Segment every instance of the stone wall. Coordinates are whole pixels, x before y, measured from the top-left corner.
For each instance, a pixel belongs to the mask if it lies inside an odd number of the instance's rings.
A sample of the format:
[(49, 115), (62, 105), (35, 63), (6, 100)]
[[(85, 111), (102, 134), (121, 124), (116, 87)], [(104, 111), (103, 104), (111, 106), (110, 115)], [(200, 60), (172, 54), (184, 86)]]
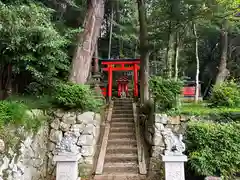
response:
[(48, 136), (48, 126), (44, 124), (36, 134), (30, 133), (26, 133), (23, 131), (19, 133), (20, 129), (14, 130), (14, 129), (8, 134), (15, 132), (15, 136), (14, 138), (18, 140), (16, 147), (12, 148), (13, 147), (6, 147), (4, 140), (0, 140), (0, 180), (41, 180), (45, 179), (46, 175), (46, 165), (47, 159), (46, 159)]
[(165, 114), (154, 114), (154, 115), (153, 119), (151, 119), (145, 122), (145, 138), (149, 145), (150, 144), (152, 147), (152, 153), (150, 153), (154, 156), (158, 156), (161, 154), (165, 147), (165, 142), (164, 144), (163, 137), (162, 133), (164, 129), (164, 128), (168, 128), (172, 130), (173, 133), (178, 134), (184, 134), (186, 127), (186, 123), (188, 119), (186, 117), (176, 116), (172, 117)]
[(100, 115), (93, 112), (77, 113), (79, 112), (64, 112), (59, 110), (54, 113), (52, 121), (50, 125), (50, 130), (48, 148), (49, 150), (47, 155), (49, 160), (48, 163), (48, 171), (50, 176), (55, 177), (55, 171), (56, 165), (53, 161), (53, 156), (57, 153), (56, 148), (58, 146), (63, 146), (69, 143), (73, 144), (75, 149), (82, 155), (79, 161), (79, 168), (80, 176), (86, 176), (91, 174), (93, 169), (94, 161), (94, 156), (96, 151), (98, 138), (99, 140), (100, 132), (101, 119)]
[(76, 147), (76, 148), (81, 155), (79, 162), (79, 168), (80, 176), (88, 175), (92, 173), (95, 151), (96, 153), (97, 144), (100, 134), (100, 129), (101, 119), (100, 115), (93, 112), (87, 112), (83, 113), (75, 112), (64, 112), (60, 110), (51, 113), (49, 121), (42, 126), (36, 134), (28, 133), (21, 128), (16, 128), (12, 127), (5, 130), (8, 137), (12, 137), (16, 140), (15, 144), (8, 145), (5, 143), (5, 139), (0, 137), (0, 180), (54, 180), (56, 175), (55, 173), (56, 165), (52, 157), (57, 153), (55, 148), (61, 144), (69, 143), (65, 139), (70, 136), (70, 140)]
[(161, 155), (164, 153), (165, 147), (165, 145), (163, 133), (166, 128), (172, 129), (171, 130), (175, 135), (184, 134), (187, 124), (188, 118), (179, 116), (172, 117), (165, 114), (154, 114), (153, 116), (149, 116), (148, 119), (145, 120), (144, 129), (145, 136), (145, 140), (150, 147), (150, 151), (149, 156), (150, 154), (149, 163), (149, 170), (153, 177), (150, 179), (159, 179), (162, 175), (163, 165), (161, 161)]

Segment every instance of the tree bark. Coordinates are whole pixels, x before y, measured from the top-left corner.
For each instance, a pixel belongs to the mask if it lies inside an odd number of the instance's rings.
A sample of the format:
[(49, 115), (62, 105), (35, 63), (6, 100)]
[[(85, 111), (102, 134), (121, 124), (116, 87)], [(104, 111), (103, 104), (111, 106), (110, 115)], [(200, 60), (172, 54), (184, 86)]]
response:
[(200, 67), (198, 47), (198, 38), (196, 25), (197, 24), (193, 23), (193, 30), (195, 38), (195, 47), (196, 63), (196, 70), (195, 85), (195, 103), (198, 103), (199, 99), (199, 76), (200, 70), (199, 72)]
[(109, 42), (108, 55), (108, 59), (112, 58), (111, 57), (111, 53), (112, 43), (113, 27), (113, 2), (111, 2), (111, 14), (110, 25), (110, 29)]
[[(116, 4), (116, 23), (119, 24), (120, 24), (120, 6), (119, 2), (120, 4), (119, 0), (117, 0), (115, 4)], [(120, 39), (119, 37), (116, 38), (115, 36), (117, 44), (116, 48), (117, 46), (116, 50), (117, 48), (117, 54), (116, 52), (117, 57), (120, 57), (120, 42), (121, 44)], [(120, 35), (120, 31), (121, 33), (120, 28), (119, 26), (115, 26), (116, 28), (116, 33)]]
[(69, 80), (74, 83), (83, 84), (87, 82), (88, 77), (91, 64), (93, 55), (95, 48), (97, 40), (99, 36), (102, 22), (104, 13), (104, 0), (88, 0), (88, 9), (84, 22), (84, 31), (78, 38), (78, 43), (72, 62), (72, 68), (70, 73)]
[(99, 62), (98, 48), (98, 42), (96, 42), (96, 44), (94, 54), (94, 74), (98, 74), (99, 72), (99, 67), (98, 60)]
[(168, 78), (172, 78), (172, 67), (174, 55), (174, 45), (175, 37), (173, 32), (172, 31), (172, 23), (170, 20), (169, 24), (168, 39), (168, 45), (166, 55), (166, 64), (167, 76)]
[(227, 77), (229, 72), (227, 68), (228, 46), (228, 24), (227, 20), (224, 20), (224, 22), (222, 26), (221, 33), (220, 41), (221, 45), (221, 57), (219, 66), (218, 70), (218, 74), (217, 74), (215, 83), (216, 85), (222, 83)]
[(150, 56), (149, 50), (148, 35), (147, 26), (146, 13), (145, 4), (144, 0), (137, 0), (138, 6), (139, 17), (140, 31), (140, 95), (141, 103), (143, 104), (149, 100), (149, 85), (148, 81), (149, 75), (149, 54)]
[(174, 74), (175, 72), (174, 77), (175, 81), (179, 80), (178, 79), (178, 65), (179, 53), (180, 43), (179, 45), (180, 41), (179, 36), (179, 32), (176, 32), (175, 49), (174, 64)]

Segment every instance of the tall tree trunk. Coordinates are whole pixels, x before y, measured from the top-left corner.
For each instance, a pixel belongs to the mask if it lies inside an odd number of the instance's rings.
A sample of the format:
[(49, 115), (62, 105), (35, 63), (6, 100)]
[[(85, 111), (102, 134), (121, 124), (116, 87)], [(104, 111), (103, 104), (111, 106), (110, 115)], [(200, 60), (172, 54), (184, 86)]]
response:
[(138, 45), (138, 42), (136, 41), (134, 53), (134, 57), (137, 58)]
[[(119, 2), (120, 4), (119, 0), (117, 0), (116, 3), (116, 22), (119, 26), (120, 22), (120, 6)], [(117, 57), (120, 57), (120, 39), (118, 36), (116, 40), (117, 40), (117, 47), (116, 45), (117, 49), (116, 47), (117, 51)], [(118, 26), (114, 26), (117, 28), (116, 31), (117, 34), (120, 35), (120, 27)]]
[(228, 24), (227, 20), (224, 20), (224, 22), (222, 26), (221, 33), (220, 41), (221, 45), (221, 56), (220, 63), (218, 69), (218, 74), (217, 74), (215, 83), (216, 85), (222, 83), (227, 77), (229, 72), (227, 68), (228, 46)]
[(157, 53), (155, 49), (156, 45), (156, 42), (154, 42), (154, 47), (153, 60), (153, 65), (152, 63), (153, 68), (152, 73), (153, 75), (157, 75)]
[(104, 0), (88, 0), (88, 9), (84, 22), (84, 30), (83, 34), (79, 35), (78, 41), (78, 45), (76, 48), (75, 55), (74, 53), (72, 64), (72, 68), (70, 73), (69, 80), (74, 83), (83, 84), (87, 82), (87, 80), (92, 60), (93, 55), (98, 37), (100, 32), (102, 22), (104, 14)]
[[(169, 22), (169, 33), (168, 37), (169, 37), (168, 41), (167, 64), (167, 74), (168, 78), (172, 78), (173, 74), (173, 63), (175, 63), (175, 70), (176, 70), (176, 65), (178, 65), (174, 62), (177, 60), (179, 53), (179, 48), (176, 39), (178, 39), (178, 32), (175, 32), (175, 30), (174, 30), (179, 23), (180, 11), (179, 7), (180, 5), (180, 0), (173, 0), (175, 1), (170, 1), (170, 6), (171, 4), (170, 11), (171, 16), (176, 18), (177, 22), (175, 22), (171, 20)], [(175, 71), (175, 76), (174, 78), (176, 79), (176, 73), (177, 71)], [(177, 31), (178, 31), (178, 29), (176, 30)]]
[(139, 15), (140, 33), (140, 95), (141, 103), (144, 104), (148, 99), (149, 101), (149, 85), (148, 81), (149, 73), (149, 52), (148, 35), (147, 26), (146, 13), (145, 4), (144, 0), (137, 0), (138, 6)]
[(172, 23), (170, 20), (169, 24), (168, 39), (168, 45), (166, 55), (166, 64), (167, 76), (168, 78), (172, 78), (172, 67), (174, 55), (174, 47), (175, 37), (173, 32), (172, 31)]
[(111, 14), (110, 25), (110, 29), (109, 42), (108, 55), (108, 59), (112, 58), (111, 57), (112, 40), (113, 28), (113, 2), (111, 2)]
[(198, 52), (199, 54), (198, 49), (198, 38), (196, 25), (197, 24), (193, 23), (193, 28), (195, 39), (195, 48), (196, 64), (196, 70), (195, 85), (195, 103), (198, 103), (199, 97), (199, 76), (200, 70), (199, 72), (200, 66), (199, 57)]
[(97, 42), (95, 47), (94, 56), (95, 60), (94, 58), (94, 74), (98, 74), (99, 72), (99, 63), (98, 65), (99, 60), (98, 47), (98, 42)]
[(180, 43), (179, 45), (180, 41), (179, 32), (176, 32), (175, 45), (175, 49), (174, 53), (175, 51), (174, 60), (174, 74), (175, 72), (174, 77), (175, 81), (179, 80), (178, 79), (178, 65), (179, 53)]

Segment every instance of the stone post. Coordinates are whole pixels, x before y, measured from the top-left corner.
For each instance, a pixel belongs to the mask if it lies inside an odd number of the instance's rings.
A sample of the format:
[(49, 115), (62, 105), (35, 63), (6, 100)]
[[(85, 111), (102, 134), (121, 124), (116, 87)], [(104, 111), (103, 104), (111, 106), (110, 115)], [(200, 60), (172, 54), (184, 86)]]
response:
[(99, 72), (99, 63), (98, 65), (99, 61), (98, 57), (95, 57), (94, 60), (94, 74), (100, 73)]
[(162, 161), (164, 162), (165, 166), (165, 180), (185, 180), (184, 163), (185, 162), (187, 161), (187, 156), (183, 155), (177, 155), (173, 156), (167, 155), (162, 155)]
[(81, 157), (81, 155), (80, 154), (76, 154), (68, 152), (63, 152), (65, 153), (59, 153), (56, 155), (55, 155), (53, 160), (55, 161), (57, 165), (56, 172), (56, 180), (80, 180), (80, 178), (78, 176), (79, 172), (78, 171), (78, 162)]

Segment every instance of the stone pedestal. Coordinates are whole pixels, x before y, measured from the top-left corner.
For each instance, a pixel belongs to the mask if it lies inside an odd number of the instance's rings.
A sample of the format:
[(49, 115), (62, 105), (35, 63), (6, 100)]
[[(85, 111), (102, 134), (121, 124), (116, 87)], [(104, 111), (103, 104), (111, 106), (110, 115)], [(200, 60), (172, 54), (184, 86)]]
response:
[(185, 180), (184, 163), (185, 162), (187, 161), (187, 156), (183, 155), (175, 156), (166, 156), (162, 155), (162, 161), (164, 162), (165, 166), (165, 180)]
[(80, 180), (80, 178), (78, 176), (79, 172), (78, 171), (78, 161), (81, 157), (81, 155), (80, 154), (66, 153), (57, 153), (59, 154), (55, 155), (53, 160), (55, 161), (57, 165), (56, 172), (56, 180)]

